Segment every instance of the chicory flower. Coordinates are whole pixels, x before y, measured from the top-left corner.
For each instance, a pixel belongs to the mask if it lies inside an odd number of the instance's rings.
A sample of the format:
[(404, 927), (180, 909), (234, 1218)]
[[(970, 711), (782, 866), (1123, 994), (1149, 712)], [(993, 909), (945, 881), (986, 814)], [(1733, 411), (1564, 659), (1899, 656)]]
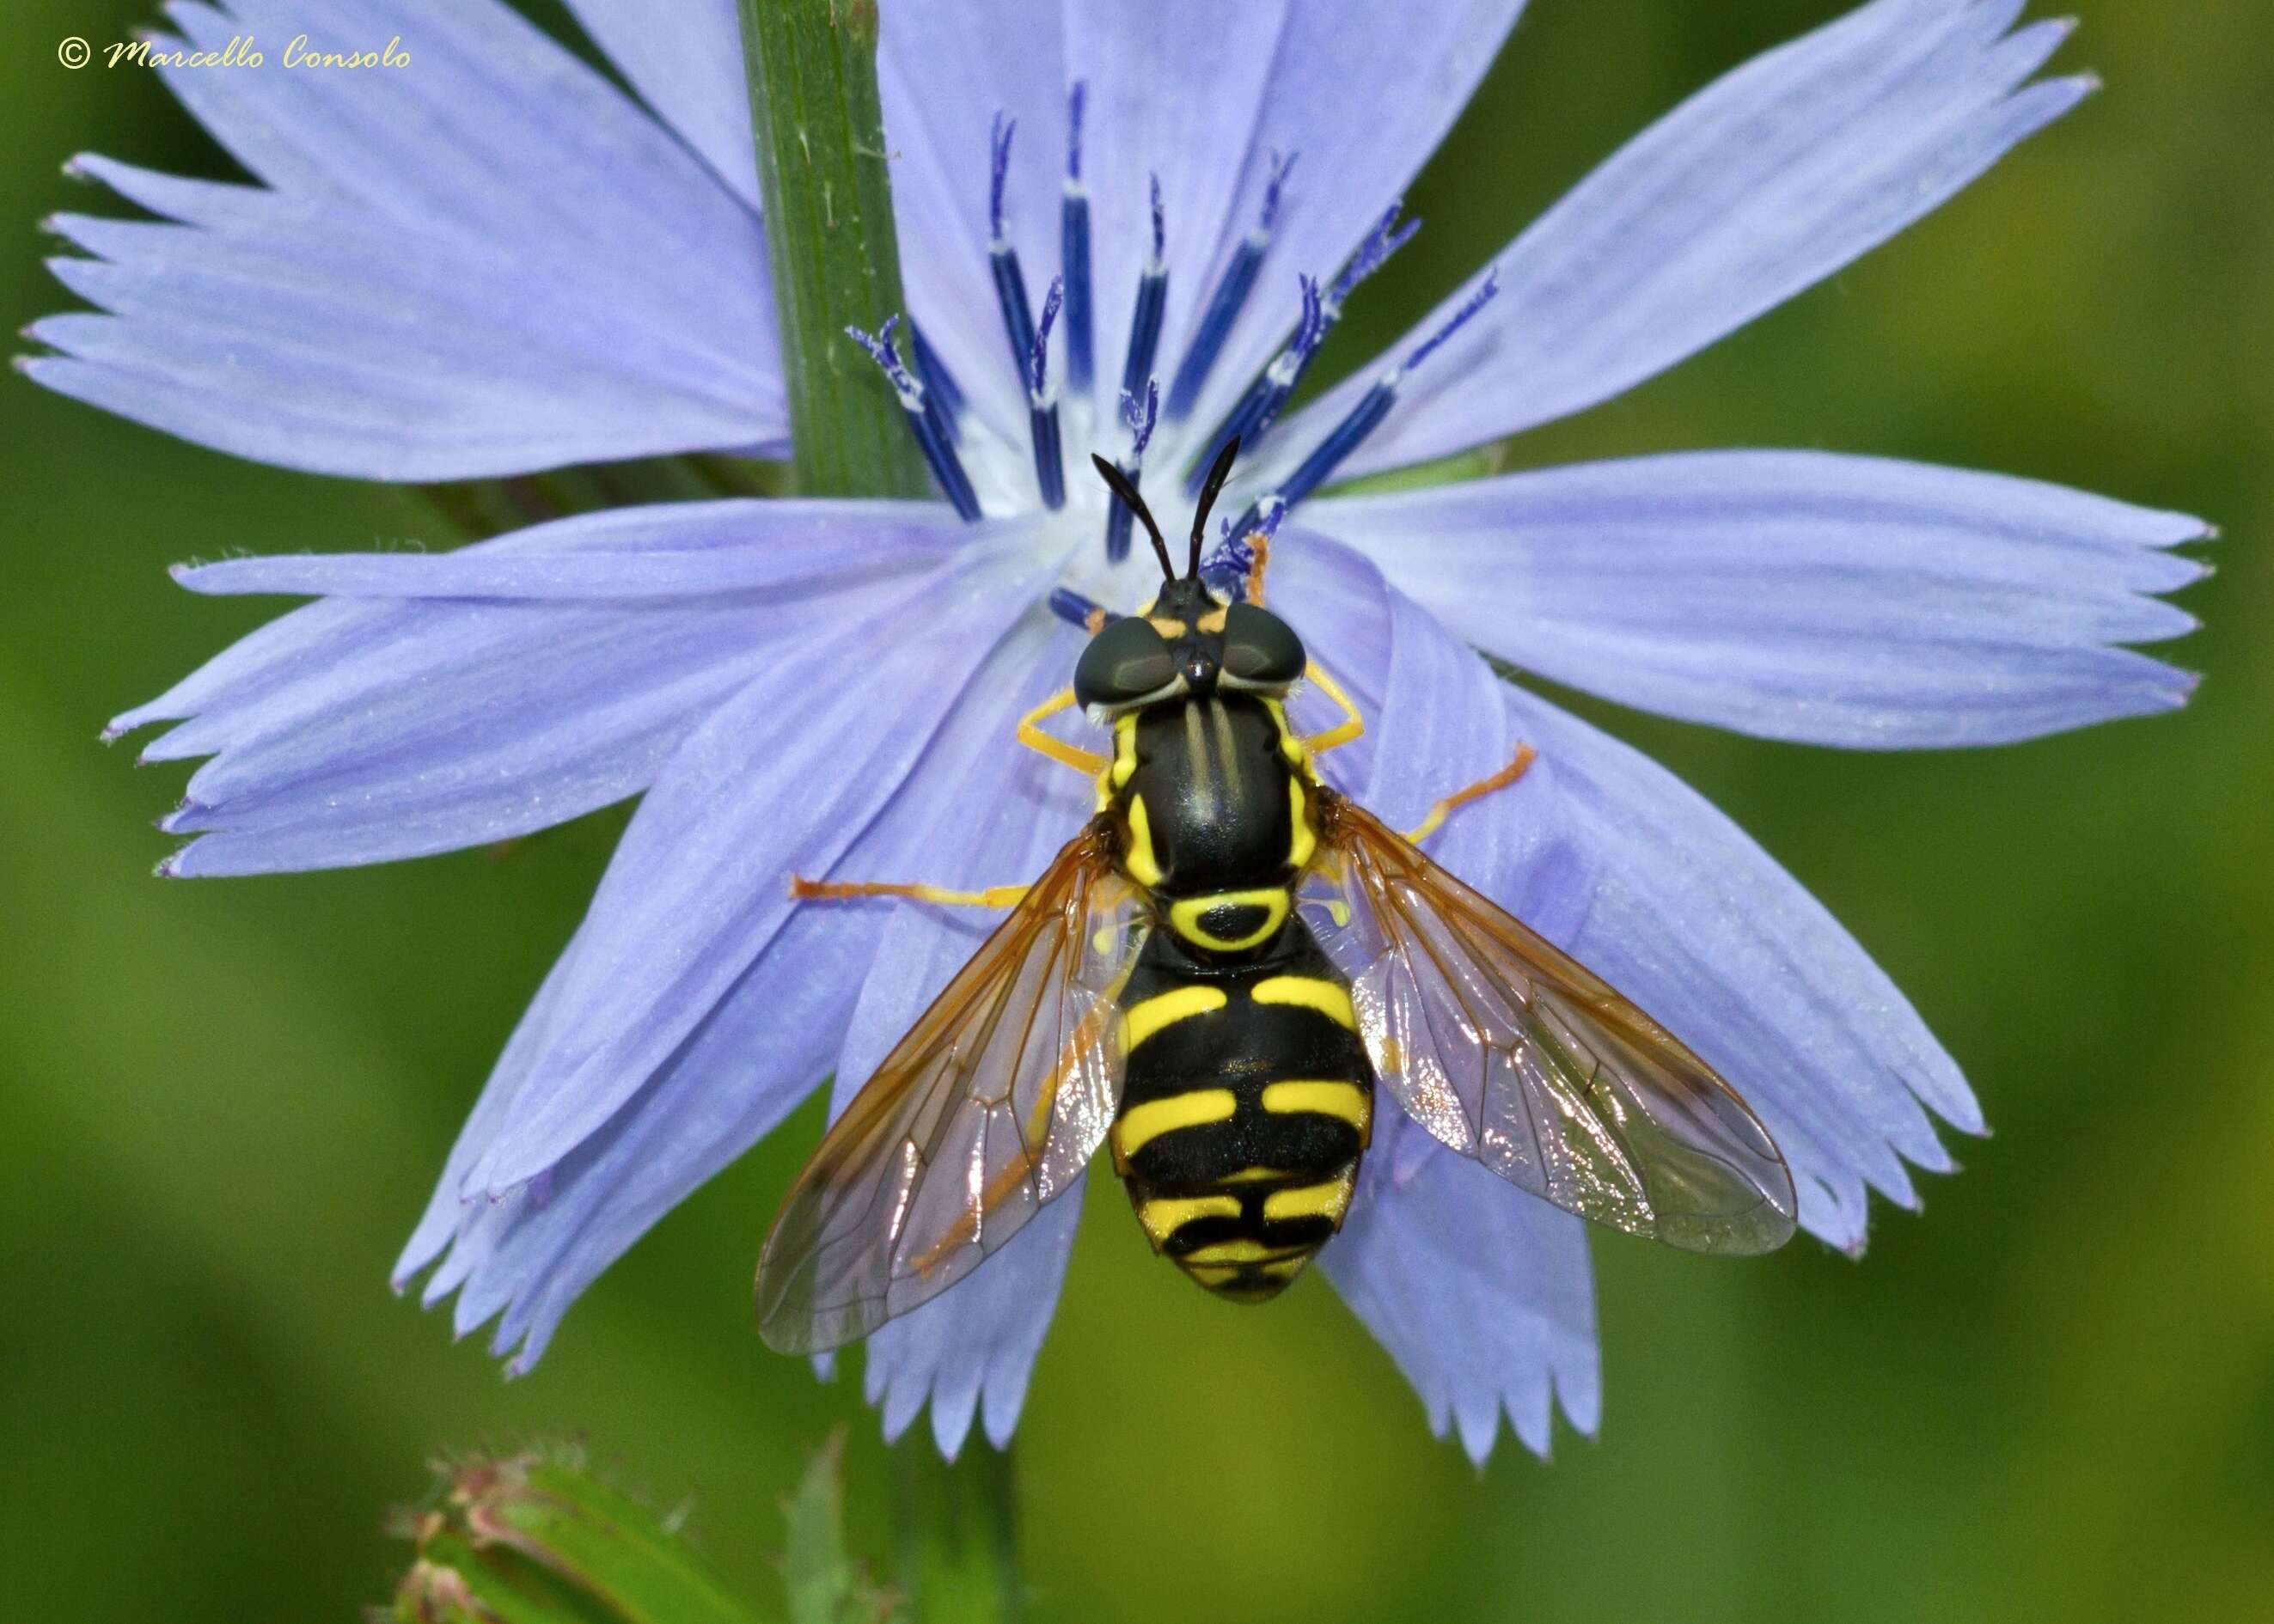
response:
[[(2001, 743), (2182, 703), (2192, 679), (2127, 648), (2191, 628), (2164, 595), (2201, 573), (2171, 551), (2203, 524), (2025, 480), (1818, 452), (1708, 452), (1520, 472), (1388, 494), (1336, 494), (1336, 483), (1444, 456), (1606, 401), (1788, 298), (1924, 215), (2087, 94), (2081, 78), (2036, 79), (2067, 25), (2020, 22), (2022, 0), (1877, 0), (1726, 76), (1619, 150), (1376, 363), (1298, 411), (1288, 400), (1366, 278), (1412, 235), (1397, 203), (1516, 23), (1522, 2), (906, 0), (885, 9), (879, 69), (910, 311), (868, 346), (937, 474), (937, 501), (730, 500), (621, 509), (548, 523), (451, 553), (243, 558), (178, 572), (193, 591), (313, 596), (113, 727), (174, 721), (145, 758), (198, 758), (165, 874), (241, 874), (378, 861), (497, 840), (643, 797), (588, 914), (497, 1063), (397, 1272), (526, 1370), (579, 1293), (666, 1209), (743, 1152), (833, 1071), (840, 1106), (975, 944), (985, 924), (916, 906), (793, 906), (788, 872), (979, 886), (1028, 879), (1090, 810), (1072, 777), (1005, 748), (1015, 718), (1067, 680), (1088, 607), (1143, 602), (1154, 568), (1086, 469), (1095, 447), (1170, 510), (1227, 434), (1252, 447), (1224, 509), (1276, 523), (1270, 594), (1371, 718), (1331, 775), (1396, 823), (1532, 743), (1535, 770), (1449, 824), (1434, 853), (1649, 1008), (1747, 1094), (1795, 1169), (1803, 1226), (1836, 1247), (1861, 1249), (1869, 1191), (1914, 1206), (1912, 1169), (1948, 1169), (1932, 1119), (1978, 1132), (1982, 1116), (1956, 1065), (1856, 941), (1742, 831), (1647, 758), (1490, 670), (1480, 655), (1633, 706), (1780, 740), (1872, 749)], [(168, 14), (196, 47), (245, 32), (415, 39), (412, 71), (162, 74), (256, 184), (189, 181), (87, 155), (72, 166), (160, 218), (59, 217), (58, 278), (100, 310), (41, 320), (26, 372), (49, 387), (237, 455), (361, 478), (436, 481), (693, 450), (779, 451), (787, 434), (733, 0), (569, 2), (644, 107), (493, 0), (413, 11), (403, 0), (181, 0)], [(1350, 1222), (1321, 1264), (1449, 1431), (1482, 1460), (1502, 1418), (1544, 1452), (1554, 1407), (1592, 1431), (1600, 1402), (1584, 1227), (1446, 1151), (1387, 1108)], [(940, 1447), (1011, 1433), (1065, 1268), (1080, 1199), (1058, 1201), (970, 1279), (870, 1339), (866, 1380), (895, 1435), (929, 1402)]]

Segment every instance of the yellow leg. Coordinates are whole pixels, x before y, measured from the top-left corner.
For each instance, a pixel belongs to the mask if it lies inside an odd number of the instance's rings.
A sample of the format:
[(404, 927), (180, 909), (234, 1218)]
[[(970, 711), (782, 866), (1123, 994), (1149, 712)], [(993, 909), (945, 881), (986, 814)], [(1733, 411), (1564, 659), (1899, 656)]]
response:
[(789, 881), (789, 894), (794, 900), (801, 901), (855, 898), (871, 897), (900, 897), (942, 905), (1001, 909), (1015, 906), (1030, 888), (1025, 885), (1003, 885), (974, 891), (951, 890), (923, 883), (811, 881), (793, 873)]
[(1019, 742), (1060, 763), (1094, 778), (1108, 764), (1105, 757), (1066, 743), (1045, 733), (1037, 726), (1042, 720), (1072, 708), (1076, 703), (1073, 689), (1068, 687), (1023, 717), (1016, 727)]
[(1536, 759), (1536, 752), (1529, 744), (1519, 746), (1510, 763), (1495, 773), (1471, 784), (1452, 795), (1434, 802), (1420, 824), (1404, 837), (1416, 846), (1434, 831), (1451, 811), (1473, 801), (1509, 786), (1519, 780)]
[(1314, 661), (1306, 665), (1306, 675), (1309, 680), (1342, 710), (1346, 719), (1329, 730), (1306, 739), (1303, 742), (1310, 754), (1315, 756), (1359, 739), (1365, 731), (1362, 718), (1356, 706), (1338, 685)]

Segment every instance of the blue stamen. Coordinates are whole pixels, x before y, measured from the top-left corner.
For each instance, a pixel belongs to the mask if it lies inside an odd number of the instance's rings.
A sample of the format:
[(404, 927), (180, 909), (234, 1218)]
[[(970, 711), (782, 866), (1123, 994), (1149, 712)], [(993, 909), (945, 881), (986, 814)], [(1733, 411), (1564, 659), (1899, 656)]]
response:
[(1087, 95), (1086, 81), (1077, 80), (1071, 86), (1069, 94), (1067, 180), (1076, 184), (1081, 181), (1082, 131)]
[(915, 370), (924, 382), (927, 405), (947, 442), (953, 445), (960, 437), (960, 423), (965, 402), (964, 395), (949, 368), (926, 339), (920, 327), (911, 321), (909, 327)]
[(1436, 331), (1409, 354), (1398, 370), (1400, 376), (1414, 370), (1488, 304), (1497, 294), (1497, 269), (1496, 266), (1489, 268), (1480, 286)]
[(1259, 277), (1276, 223), (1282, 188), (1297, 156), (1274, 154), (1258, 225), (1241, 242), (1212, 294), (1173, 380), (1167, 406), (1171, 420), (1179, 420), (1188, 415)]
[(1024, 373), (1033, 345), (1035, 328), (1017, 252), (1010, 244), (1005, 232), (1005, 199), (1010, 150), (1017, 122), (999, 111), (995, 117), (991, 138), (991, 161), (990, 191), (990, 266), (1015, 371)]
[(1046, 294), (1043, 314), (1027, 358), (1026, 377), (1030, 399), (1039, 402), (1048, 391), (1047, 354), (1049, 340), (1064, 304), (1063, 278), (1053, 278)]
[(1326, 482), (1343, 461), (1382, 423), (1396, 402), (1404, 378), (1425, 361), (1474, 317), (1497, 293), (1497, 267), (1488, 271), (1482, 283), (1440, 327), (1412, 350), (1400, 365), (1384, 374), (1278, 488), (1277, 494), (1291, 505), (1302, 500)]
[(1038, 485), (1045, 507), (1053, 510), (1063, 508), (1065, 500), (1062, 446), (1056, 393), (1048, 384), (1047, 353), (1050, 332), (1063, 306), (1063, 278), (1052, 279), (1029, 356), (1028, 375), (1031, 432)]
[(1060, 586), (1053, 589), (1047, 598), (1048, 608), (1059, 618), (1087, 631), (1092, 615), (1103, 614), (1107, 624), (1122, 617), (1110, 611), (1106, 611), (1094, 600), (1069, 588)]
[(1067, 378), (1076, 397), (1088, 396), (1094, 380), (1094, 325), (1092, 318), (1089, 202), (1081, 177), (1081, 135), (1087, 84), (1078, 80), (1070, 89), (1067, 169), (1062, 203), (1061, 237), (1062, 265), (1066, 289)]
[(1402, 199), (1387, 208), (1321, 297), (1314, 294), (1314, 284), (1306, 284), (1306, 312), (1294, 338), (1255, 382), (1209, 442), (1212, 449), (1187, 470), (1187, 489), (1195, 492), (1215, 453), (1236, 432), (1246, 447), (1254, 447), (1271, 426), (1340, 316), (1348, 297), (1419, 230), (1419, 220), (1398, 224)]
[(1253, 446), (1273, 424), (1325, 336), (1329, 326), (1317, 282), (1307, 276), (1299, 275), (1304, 310), (1291, 342), (1252, 383), (1232, 410), (1204, 443), (1206, 451), (1187, 470), (1186, 493), (1196, 493), (1209, 467), (1235, 435), (1246, 446)]
[[(1141, 484), (1142, 458), (1157, 423), (1161, 395), (1156, 380), (1148, 379), (1144, 407), (1141, 413), (1136, 396), (1126, 389), (1120, 395), (1120, 412), (1133, 436), (1131, 450), (1126, 455), (1117, 458), (1117, 466), (1133, 485)], [(1117, 493), (1110, 496), (1106, 535), (1106, 551), (1109, 562), (1118, 563), (1128, 557), (1132, 543), (1133, 513)]]
[(1419, 219), (1398, 225), (1397, 219), (1403, 208), (1402, 198), (1389, 206), (1329, 286), (1323, 299), (1329, 326), (1337, 320), (1347, 299), (1360, 283), (1377, 271), (1421, 229)]
[(1015, 132), (1016, 120), (999, 109), (994, 116), (990, 130), (990, 238), (998, 244), (1005, 240), (1005, 205), (1007, 173), (1013, 138)]
[(1141, 460), (1149, 444), (1158, 420), (1161, 396), (1157, 380), (1148, 378), (1145, 400), (1141, 413), (1133, 392), (1124, 390), (1119, 397), (1122, 419), (1131, 431), (1133, 438), (1132, 456)]
[(1121, 387), (1124, 393), (1135, 395), (1152, 374), (1164, 313), (1168, 274), (1164, 259), (1165, 233), (1164, 206), (1156, 175), (1151, 180), (1151, 215), (1152, 251), (1138, 286)]
[(907, 368), (892, 338), (900, 319), (895, 315), (874, 336), (848, 326), (844, 331), (870, 355), (893, 388), (911, 429), (941, 489), (963, 520), (969, 523), (981, 518), (980, 506), (969, 480), (950, 443), (939, 432), (927, 408), (925, 387)]
[(1277, 493), (1289, 503), (1299, 502), (1322, 484), (1334, 470), (1385, 417), (1396, 402), (1397, 391), (1393, 374), (1374, 384), (1359, 402), (1280, 485)]

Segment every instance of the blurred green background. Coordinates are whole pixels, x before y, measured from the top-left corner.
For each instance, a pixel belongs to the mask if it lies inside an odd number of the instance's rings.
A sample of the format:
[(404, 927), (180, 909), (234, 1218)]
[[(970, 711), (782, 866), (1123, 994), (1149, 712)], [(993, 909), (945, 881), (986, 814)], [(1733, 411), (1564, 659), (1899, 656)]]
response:
[[(1101, 1183), (1022, 1430), (1029, 1574), (1046, 1619), (1585, 1620), (2259, 1619), (2274, 1607), (2274, 132), (2263, 0), (2079, 1), (2084, 26), (2059, 61), (2102, 73), (2109, 89), (1887, 250), (1635, 395), (1525, 441), (1528, 461), (1718, 445), (1814, 445), (2007, 470), (2208, 515), (2225, 528), (2220, 574), (2185, 597), (2208, 629), (2166, 651), (2210, 677), (2189, 711), (1995, 752), (1871, 756), (1770, 745), (1593, 709), (1690, 778), (1811, 885), (1892, 972), (1968, 1070), (1996, 1128), (1915, 1216), (1884, 1207), (1861, 1265), (1807, 1241), (1762, 1264), (1727, 1265), (1599, 1242), (1606, 1420), (1543, 1465), (1507, 1439), (1484, 1474), (1427, 1433), (1415, 1397), (1321, 1281), (1261, 1313), (1216, 1305), (1153, 1260)], [(518, 848), (340, 874), (167, 885), (149, 876), (183, 774), (97, 745), (96, 730), (271, 612), (179, 593), (162, 567), (226, 550), (335, 549), (448, 532), (410, 497), (253, 468), (9, 382), (0, 391), (11, 540), (0, 612), (0, 896), (9, 947), (0, 1100), (0, 1569), (17, 1619), (342, 1620), (385, 1595), (403, 1552), (379, 1537), (381, 1507), (418, 1492), (434, 1450), (570, 1431), (659, 1501), (692, 1493), (702, 1544), (754, 1593), (766, 1589), (779, 1496), (831, 1426), (850, 1421), (856, 1532), (882, 1552), (887, 1462), (851, 1379), (825, 1387), (757, 1341), (747, 1290), (757, 1241), (815, 1124), (812, 1111), (675, 1214), (586, 1297), (534, 1376), (508, 1386), (481, 1349), (386, 1290), (386, 1272), (499, 1043), (587, 899), (621, 818), (605, 816)], [(1339, 358), (1364, 357), (1643, 122), (1748, 55), (1833, 16), (1836, 0), (1539, 0), (1412, 204), (1430, 227), (1359, 305)], [(154, 15), (115, 0), (17, 0), (4, 68), (0, 291), (11, 327), (72, 303), (40, 267), (41, 214), (106, 205), (56, 173), (76, 149), (214, 171), (215, 154), (147, 75), (58, 67), (63, 35), (114, 40)], [(1244, 1396), (1196, 1413), (1193, 1390)]]

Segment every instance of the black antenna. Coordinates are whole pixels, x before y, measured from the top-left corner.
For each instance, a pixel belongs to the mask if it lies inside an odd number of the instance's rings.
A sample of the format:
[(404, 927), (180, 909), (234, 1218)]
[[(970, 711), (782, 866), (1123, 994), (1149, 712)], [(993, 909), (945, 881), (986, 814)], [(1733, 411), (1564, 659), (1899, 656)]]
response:
[(1205, 526), (1212, 508), (1228, 478), (1240, 446), (1239, 436), (1234, 435), (1228, 440), (1216, 456), (1200, 492), (1192, 530), (1189, 575), (1196, 579), (1199, 575)]
[(1112, 492), (1126, 504), (1141, 523), (1148, 533), (1167, 580), (1172, 582), (1177, 578), (1163, 534), (1137, 488), (1118, 467), (1100, 455), (1092, 453), (1091, 461)]

